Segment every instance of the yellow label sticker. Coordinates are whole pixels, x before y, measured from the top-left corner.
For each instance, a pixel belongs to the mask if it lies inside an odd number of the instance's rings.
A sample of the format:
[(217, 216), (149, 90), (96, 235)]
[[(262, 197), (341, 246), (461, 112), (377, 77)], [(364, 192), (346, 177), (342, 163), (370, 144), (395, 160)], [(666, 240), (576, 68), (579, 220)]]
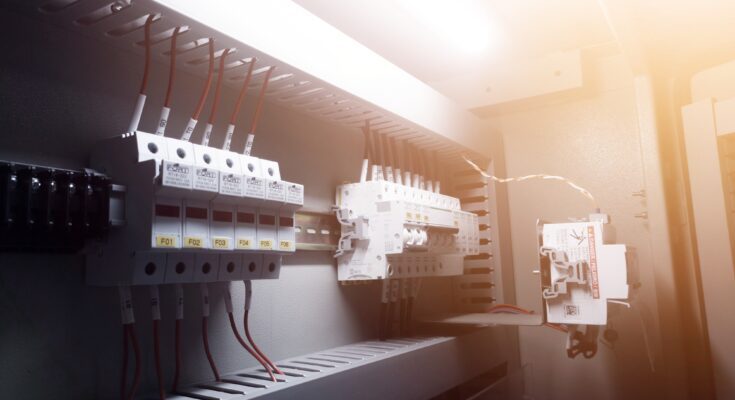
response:
[(186, 248), (205, 248), (205, 244), (203, 239), (199, 237), (185, 236), (183, 240), (183, 247)]
[(421, 214), (417, 213), (415, 215), (417, 221), (421, 221)]
[(223, 237), (215, 237), (213, 238), (212, 239), (212, 248), (217, 249), (228, 249), (230, 248), (229, 243), (230, 245), (229, 238)]
[(173, 235), (155, 235), (155, 243), (156, 247), (165, 248), (177, 248), (177, 237)]
[(294, 247), (293, 246), (293, 241), (287, 240), (280, 240), (279, 243), (279, 249), (283, 251), (292, 251)]
[(253, 240), (249, 238), (238, 238), (236, 243), (237, 249), (253, 249)]
[(273, 250), (273, 240), (269, 239), (264, 239), (259, 241), (259, 249), (264, 250)]
[(429, 221), (429, 217), (428, 215), (424, 215), (424, 221)]
[(406, 215), (406, 219), (411, 220), (412, 218), (412, 214), (409, 212), (407, 212)]

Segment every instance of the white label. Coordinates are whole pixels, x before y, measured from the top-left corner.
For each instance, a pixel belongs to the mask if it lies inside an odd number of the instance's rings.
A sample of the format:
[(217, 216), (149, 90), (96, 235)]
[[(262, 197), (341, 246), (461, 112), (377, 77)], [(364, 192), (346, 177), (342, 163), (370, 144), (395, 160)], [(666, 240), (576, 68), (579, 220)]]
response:
[(246, 311), (250, 310), (251, 306), (252, 292), (252, 284), (250, 280), (246, 280), (245, 282), (244, 280), (245, 292), (245, 301), (244, 308)]
[(240, 175), (225, 173), (220, 173), (220, 182), (219, 193), (232, 196), (240, 197), (242, 196), (243, 186), (242, 182), (244, 178)]
[(193, 188), (196, 190), (200, 190), (214, 192), (218, 192), (219, 188), (219, 175), (218, 171), (207, 168), (195, 167), (194, 169)]
[(120, 306), (122, 323), (123, 325), (135, 323), (132, 301), (131, 295), (131, 291), (129, 286), (120, 286), (119, 288)]
[(192, 118), (191, 118), (188, 123), (183, 133), (182, 132), (181, 140), (184, 141), (189, 141), (196, 127), (197, 122), (198, 121)]
[(281, 181), (268, 181), (266, 188), (266, 197), (265, 195), (266, 200), (271, 200), (275, 201), (284, 202), (285, 200), (285, 184)]
[(233, 312), (233, 304), (231, 292), (230, 287), (231, 284), (227, 281), (224, 297), (226, 309), (227, 314), (232, 314)]
[(183, 286), (180, 284), (175, 284), (176, 306), (176, 320), (183, 320), (184, 316), (184, 295)]
[(253, 198), (262, 199), (265, 197), (265, 179), (257, 177), (246, 176), (244, 180), (244, 193), (245, 197), (249, 197)]
[(192, 189), (192, 184), (193, 168), (188, 165), (163, 161), (162, 186), (181, 188), (184, 189)]
[(160, 297), (158, 287), (157, 285), (150, 285), (150, 301), (152, 317), (153, 320), (161, 320), (160, 301)]
[(206, 283), (202, 283), (201, 286), (201, 291), (200, 289), (202, 304), (202, 316), (205, 317), (209, 317), (210, 313), (210, 303), (208, 287)]
[(304, 199), (304, 186), (297, 184), (288, 184), (286, 191), (286, 202), (292, 204), (303, 205)]
[(159, 123), (156, 131), (156, 135), (163, 136), (164, 136), (170, 111), (170, 108), (166, 107), (162, 107), (161, 114), (159, 119)]

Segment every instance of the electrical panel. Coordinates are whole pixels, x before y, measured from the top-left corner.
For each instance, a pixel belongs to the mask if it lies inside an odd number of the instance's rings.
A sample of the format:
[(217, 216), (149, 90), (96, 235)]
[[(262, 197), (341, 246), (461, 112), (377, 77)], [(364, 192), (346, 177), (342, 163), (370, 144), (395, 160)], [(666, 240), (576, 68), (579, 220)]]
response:
[(107, 243), (88, 255), (88, 283), (95, 285), (138, 285), (278, 278), (282, 255), (295, 252), (294, 212), (302, 206), (304, 189), (302, 185), (281, 180), (278, 163), (185, 141), (138, 131), (102, 141), (94, 149), (91, 159), (92, 167), (113, 177), (125, 187), (124, 210), (126, 226), (111, 232)]
[(539, 252), (542, 282), (542, 297), (545, 301), (547, 322), (553, 323), (577, 325), (605, 325), (607, 321), (607, 306), (609, 300), (626, 300), (628, 296), (626, 246), (621, 244), (606, 244), (603, 227), (608, 221), (607, 214), (591, 214), (589, 221), (564, 223), (542, 224), (539, 228)]
[(337, 189), (337, 218), (342, 228), (336, 256), (338, 260), (338, 277), (339, 281), (461, 275), (463, 271), (463, 261), (465, 256), (478, 254), (480, 245), (477, 215), (461, 210), (459, 199), (431, 191), (383, 180), (372, 180), (364, 182), (341, 185)]

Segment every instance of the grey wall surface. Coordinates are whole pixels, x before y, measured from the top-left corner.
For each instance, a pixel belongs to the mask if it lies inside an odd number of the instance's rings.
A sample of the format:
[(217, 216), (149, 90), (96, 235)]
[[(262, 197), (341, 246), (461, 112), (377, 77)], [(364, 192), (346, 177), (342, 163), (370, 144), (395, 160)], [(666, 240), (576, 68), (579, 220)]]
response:
[[(596, 198), (603, 212), (609, 214), (617, 241), (628, 246), (629, 282), (640, 289), (631, 288), (632, 309), (610, 304), (609, 325), (618, 331), (620, 339), (613, 349), (600, 343), (597, 356), (590, 360), (580, 357), (569, 360), (564, 351), (566, 337), (558, 332), (538, 327), (520, 327), (521, 355), (528, 396), (537, 400), (586, 399), (646, 399), (663, 398), (665, 391), (661, 383), (667, 367), (662, 361), (660, 346), (658, 308), (674, 306), (657, 304), (654, 274), (651, 263), (651, 250), (646, 220), (634, 216), (650, 208), (664, 205), (649, 204), (632, 194), (645, 187), (633, 79), (621, 55), (598, 59), (585, 77), (592, 90), (584, 97), (500, 116), (492, 121), (503, 134), (508, 177), (541, 173), (565, 176), (590, 191)], [(551, 181), (528, 181), (508, 185), (517, 301), (522, 306), (541, 312), (538, 278), (531, 272), (537, 267), (535, 223), (538, 218), (553, 222), (566, 222), (570, 218), (584, 218), (595, 209), (586, 198), (562, 183)]]
[[(113, 48), (105, 48), (100, 42), (30, 19), (0, 6), (0, 31), (7, 40), (0, 41), (0, 159), (76, 168), (87, 166), (89, 149), (95, 141), (122, 133), (128, 124), (142, 73), (142, 58)], [(0, 398), (50, 398), (59, 399), (112, 398), (118, 397), (121, 333), (116, 289), (86, 287), (84, 283), (84, 257), (79, 255), (0, 254)], [(279, 281), (255, 281), (251, 325), (256, 342), (273, 360), (375, 337), (379, 295), (378, 285), (339, 287), (332, 255), (326, 252), (300, 253), (286, 258)], [(332, 203), (335, 185), (358, 177), (362, 150), (362, 134), (317, 121), (266, 103), (253, 155), (280, 162), (283, 178), (306, 185), (306, 209), (326, 212)], [(220, 286), (213, 285), (212, 294), (214, 304), (210, 325), (210, 343), (221, 372), (255, 365), (234, 339), (226, 319)], [(192, 382), (211, 378), (201, 345), (198, 288), (187, 285), (183, 382)], [(175, 99), (167, 134), (178, 134), (183, 128), (201, 91), (202, 80), (180, 73), (174, 89)], [(147, 289), (134, 289), (138, 336), (143, 348), (144, 381), (140, 392), (150, 392), (154, 386), (149, 315), (146, 303)], [(430, 279), (423, 284), (418, 313), (447, 310), (451, 303), (451, 281)], [(151, 75), (149, 101), (140, 129), (149, 131), (154, 128), (167, 78), (166, 65), (154, 65)], [(163, 287), (162, 357), (168, 379), (172, 372), (173, 322), (173, 289)], [(225, 115), (229, 114), (235, 93), (226, 89), (213, 145), (219, 145), (223, 139)], [(255, 101), (249, 96), (237, 124), (249, 124)], [(232, 148), (243, 149), (243, 130), (238, 130)], [(236, 284), (235, 303), (242, 304), (242, 285)]]

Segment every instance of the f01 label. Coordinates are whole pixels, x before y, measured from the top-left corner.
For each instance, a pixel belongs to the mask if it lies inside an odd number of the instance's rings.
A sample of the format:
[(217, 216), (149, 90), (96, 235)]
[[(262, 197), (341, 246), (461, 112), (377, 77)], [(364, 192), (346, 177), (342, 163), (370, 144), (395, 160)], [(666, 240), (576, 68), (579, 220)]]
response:
[(177, 248), (177, 237), (173, 235), (155, 235), (155, 243), (156, 247), (163, 248)]

